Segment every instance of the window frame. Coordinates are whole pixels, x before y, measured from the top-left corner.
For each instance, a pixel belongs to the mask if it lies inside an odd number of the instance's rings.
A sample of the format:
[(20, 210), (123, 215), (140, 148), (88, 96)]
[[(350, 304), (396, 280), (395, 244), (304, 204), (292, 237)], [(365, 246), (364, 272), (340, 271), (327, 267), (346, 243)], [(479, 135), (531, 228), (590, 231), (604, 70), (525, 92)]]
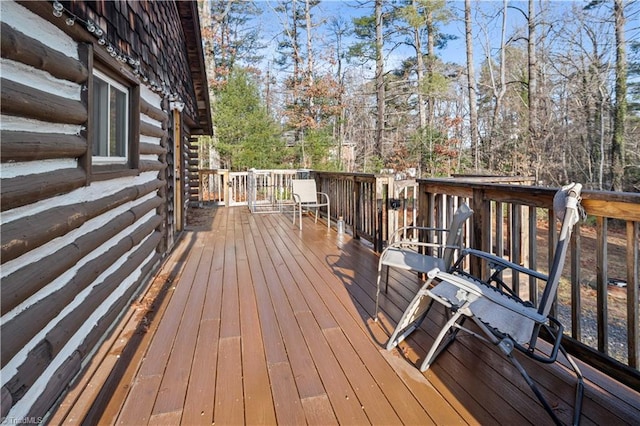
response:
[[(127, 176), (134, 176), (138, 174), (139, 160), (140, 96), (140, 84), (131, 76), (116, 71), (115, 64), (110, 67), (111, 58), (102, 57), (100, 50), (96, 49), (90, 64), (91, 71), (89, 75), (87, 106), (88, 110), (87, 139), (88, 145), (86, 162), (88, 170), (88, 182), (104, 180)], [(128, 94), (127, 111), (126, 147), (127, 157), (113, 157), (115, 160), (109, 160), (110, 157), (98, 156), (93, 156), (93, 147), (96, 141), (94, 134), (95, 130), (94, 117), (94, 75), (120, 89), (124, 88)]]
[[(128, 164), (129, 160), (130, 150), (129, 142), (130, 136), (129, 131), (131, 119), (131, 115), (130, 110), (131, 104), (130, 100), (131, 94), (130, 88), (112, 78), (98, 69), (94, 68), (93, 73), (93, 84), (92, 86), (94, 102), (92, 104), (93, 110), (92, 119), (94, 119), (94, 137), (92, 146), (92, 161), (94, 165), (115, 164)], [(125, 140), (124, 143), (124, 156), (112, 156), (108, 153), (111, 149), (110, 143), (112, 126), (111, 125), (111, 115), (108, 111), (105, 115), (107, 119), (107, 131), (109, 132), (107, 136), (107, 155), (97, 155), (93, 154), (93, 150), (96, 145), (96, 139), (97, 135), (95, 129), (95, 102), (96, 98), (95, 81), (96, 78), (107, 84), (109, 112), (112, 107), (110, 93), (112, 87), (125, 95), (125, 105), (126, 107), (124, 125), (125, 126), (124, 133)]]

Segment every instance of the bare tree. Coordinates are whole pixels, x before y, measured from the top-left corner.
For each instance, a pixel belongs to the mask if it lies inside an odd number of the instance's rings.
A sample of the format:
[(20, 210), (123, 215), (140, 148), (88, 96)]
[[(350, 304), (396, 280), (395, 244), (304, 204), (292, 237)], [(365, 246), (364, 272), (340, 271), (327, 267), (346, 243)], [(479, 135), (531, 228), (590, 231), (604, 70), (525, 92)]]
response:
[(384, 80), (383, 31), (383, 0), (375, 0), (375, 27), (376, 71), (375, 75), (376, 89), (377, 119), (376, 122), (375, 147), (374, 153), (380, 158), (383, 158), (383, 144), (385, 124), (385, 87)]
[(615, 104), (613, 137), (611, 151), (611, 166), (612, 184), (611, 189), (615, 191), (622, 191), (625, 165), (625, 123), (627, 108), (627, 66), (625, 36), (625, 29), (624, 0), (614, 0), (614, 13), (616, 48), (616, 63)]
[(496, 80), (496, 73), (494, 69), (494, 63), (492, 59), (490, 43), (491, 37), (486, 27), (482, 28), (485, 33), (485, 37), (486, 41), (485, 45), (490, 88), (493, 96), (493, 102), (492, 115), (490, 127), (487, 131), (488, 134), (483, 147), (484, 155), (486, 159), (486, 165), (490, 170), (494, 170), (494, 154), (495, 146), (497, 143), (498, 136), (499, 118), (502, 107), (502, 102), (506, 93), (507, 88), (506, 75), (506, 55), (507, 57), (506, 45), (508, 0), (503, 0), (503, 5), (501, 10), (502, 18), (502, 22), (500, 34), (499, 61), (498, 80)]
[(472, 31), (473, 27), (471, 11), (471, 0), (465, 0), (465, 23), (466, 45), (467, 72), (468, 86), (470, 126), (470, 133), (472, 153), (475, 171), (479, 171), (479, 146), (478, 123), (477, 101), (476, 96), (477, 91), (474, 61), (473, 42), (473, 35)]
[(537, 140), (540, 136), (538, 130), (538, 116), (537, 67), (536, 42), (536, 21), (535, 4), (534, 0), (529, 0), (528, 9), (528, 67), (528, 106), (529, 110), (528, 117), (529, 126), (528, 139), (528, 146), (530, 150), (536, 153), (536, 158), (534, 159), (536, 174), (536, 181), (539, 181), (538, 170), (538, 165), (541, 163), (540, 158), (539, 151), (534, 149)]

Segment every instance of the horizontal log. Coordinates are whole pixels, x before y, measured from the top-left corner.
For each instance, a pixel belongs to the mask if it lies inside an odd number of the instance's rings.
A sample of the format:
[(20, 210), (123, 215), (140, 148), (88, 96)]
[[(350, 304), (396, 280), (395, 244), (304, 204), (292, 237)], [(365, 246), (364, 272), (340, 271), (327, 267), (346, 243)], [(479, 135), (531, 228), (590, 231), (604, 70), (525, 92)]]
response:
[[(93, 288), (91, 292), (79, 307), (60, 321), (61, 322), (46, 335), (46, 339), (51, 346), (54, 357), (62, 349), (69, 339), (87, 319), (121, 283), (135, 271), (141, 264), (145, 258), (155, 251), (161, 238), (161, 233), (156, 231), (135, 252), (130, 255), (125, 263), (116, 271), (105, 279), (104, 283)], [(134, 237), (128, 239), (128, 243), (123, 240), (123, 245), (116, 251), (120, 251), (125, 247), (129, 246), (128, 251), (133, 247), (129, 245), (135, 242), (135, 245), (141, 241), (136, 242), (143, 233), (142, 231), (139, 237), (134, 239)], [(147, 232), (144, 237), (148, 236)]]
[[(120, 298), (114, 303), (110, 307), (107, 313), (97, 321), (95, 325), (89, 332), (73, 355), (79, 354), (80, 359), (85, 360), (95, 346), (99, 344), (104, 337), (116, 324), (122, 314), (135, 296), (141, 290), (150, 270), (160, 259), (160, 255), (155, 255), (141, 270), (141, 275), (139, 280), (130, 286)], [(60, 373), (56, 372), (55, 378), (47, 383), (47, 392), (41, 395), (38, 399), (38, 407), (34, 406), (31, 410), (36, 417), (44, 416), (49, 410), (53, 404), (72, 383), (73, 376), (59, 377)], [(80, 369), (78, 372), (83, 373)]]
[[(152, 233), (162, 222), (161, 217), (157, 215), (136, 230), (133, 234), (122, 239), (98, 258), (83, 265), (65, 286), (41, 300), (2, 325), (0, 338), (1, 348), (2, 367), (17, 354), (20, 349), (24, 346), (47, 324), (72, 302), (75, 297), (92, 283), (112, 264), (116, 262), (136, 245)], [(59, 332), (66, 336), (74, 327), (78, 327), (83, 323), (78, 320), (84, 315), (88, 315), (96, 308), (90, 309), (89, 297), (73, 312), (66, 316), (57, 327), (63, 329)], [(106, 279), (104, 283), (91, 290), (92, 294), (103, 294), (104, 298), (117, 286), (117, 282)], [(52, 346), (53, 355), (59, 351), (66, 341), (60, 336), (54, 340), (48, 339)], [(137, 266), (127, 263), (118, 270), (125, 272)], [(147, 251), (146, 256), (151, 252)]]
[(25, 253), (75, 229), (89, 220), (107, 212), (127, 202), (138, 199), (166, 185), (162, 180), (154, 180), (144, 184), (126, 188), (112, 195), (92, 201), (66, 206), (57, 207), (2, 225), (0, 239), (1, 243), (0, 252), (3, 263), (16, 258)]
[(113, 167), (109, 165), (102, 165), (96, 166), (95, 164), (92, 168), (91, 181), (92, 182), (106, 181), (126, 177), (134, 177), (139, 175), (139, 170), (125, 166), (119, 165), (121, 167)]
[(0, 110), (5, 114), (35, 119), (47, 122), (51, 122), (71, 124), (82, 124), (87, 122), (87, 110), (81, 101), (62, 97), (55, 95), (18, 83), (1, 78), (1, 101)]
[(3, 22), (1, 26), (2, 37), (1, 48), (2, 57), (26, 64), (40, 70), (45, 71), (57, 78), (79, 83), (85, 83), (88, 78), (88, 70), (82, 63), (61, 53), (34, 39), (16, 30), (7, 24)]
[[(140, 155), (159, 155), (157, 156), (163, 155), (167, 153), (167, 148), (162, 146), (149, 143), (140, 143), (139, 149)], [(3, 147), (4, 149), (4, 144)]]
[(33, 418), (43, 418), (58, 399), (60, 395), (76, 375), (81, 371), (82, 365), (82, 356), (78, 351), (74, 351), (71, 356), (66, 359), (58, 368), (47, 382), (44, 390), (35, 400), (29, 411), (29, 416)]
[(36, 202), (48, 198), (66, 193), (86, 185), (86, 173), (81, 168), (76, 168), (16, 177), (7, 179), (2, 179), (0, 191), (2, 201), (0, 210), (5, 211)]
[(9, 410), (13, 404), (12, 396), (8, 389), (4, 386), (2, 386), (1, 390), (0, 413), (0, 418), (5, 418), (9, 411)]
[(6, 386), (11, 395), (14, 404), (22, 398), (29, 388), (42, 373), (49, 364), (53, 358), (50, 346), (46, 340), (42, 340), (28, 353), (25, 360), (17, 369), (17, 373), (7, 381)]
[(139, 171), (141, 172), (154, 171), (159, 171), (164, 170), (167, 166), (167, 164), (160, 161), (146, 160), (140, 160), (139, 165)]
[(162, 122), (164, 125), (168, 120), (168, 113), (157, 107), (152, 105), (145, 100), (141, 98), (140, 101), (140, 111), (149, 117), (153, 119)]
[(79, 261), (114, 236), (137, 221), (141, 217), (153, 209), (162, 205), (162, 198), (156, 197), (124, 213), (109, 221), (109, 224), (84, 235), (68, 245), (35, 263), (29, 264), (9, 275), (2, 280), (2, 316), (69, 269)]
[(2, 316), (69, 269), (75, 264), (114, 236), (134, 223), (146, 214), (162, 205), (163, 200), (159, 197), (155, 197), (115, 217), (106, 225), (82, 236), (73, 242), (35, 263), (28, 264), (4, 278), (2, 284), (2, 298), (0, 302)]
[[(141, 269), (139, 278), (111, 308), (108, 313), (97, 322), (96, 326), (80, 345), (78, 349), (84, 356), (88, 355), (98, 342), (104, 337), (104, 333), (115, 324), (114, 323), (127, 307), (130, 303), (132, 298), (144, 288), (154, 267), (158, 264), (161, 259), (161, 255), (157, 252)], [(146, 259), (151, 252), (146, 250), (141, 250), (129, 260), (133, 264), (138, 265)], [(149, 239), (147, 246), (152, 249), (157, 246), (161, 238), (160, 234), (156, 233)]]
[(154, 137), (162, 138), (162, 137), (166, 136), (166, 130), (144, 121), (140, 121), (140, 134), (147, 136)]
[(13, 161), (17, 162), (59, 158), (76, 158), (84, 155), (87, 151), (87, 143), (85, 139), (76, 135), (27, 132), (19, 131), (0, 131), (0, 138), (2, 141), (2, 148), (0, 151), (1, 162), (6, 162)]

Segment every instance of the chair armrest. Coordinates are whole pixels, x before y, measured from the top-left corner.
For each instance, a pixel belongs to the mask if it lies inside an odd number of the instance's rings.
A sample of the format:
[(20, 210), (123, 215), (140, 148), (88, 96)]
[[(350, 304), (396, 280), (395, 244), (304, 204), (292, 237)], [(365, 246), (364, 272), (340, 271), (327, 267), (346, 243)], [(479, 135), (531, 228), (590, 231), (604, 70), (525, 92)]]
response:
[(517, 264), (504, 259), (493, 254), (478, 250), (474, 249), (467, 248), (462, 250), (461, 256), (464, 256), (468, 254), (477, 257), (488, 260), (488, 261), (516, 271), (536, 278), (544, 281), (548, 281), (548, 276), (537, 271), (529, 269)]
[(329, 202), (329, 195), (327, 193), (321, 192), (317, 192), (318, 195), (325, 196), (323, 197), (327, 200), (325, 200), (325, 204), (328, 204)]
[(399, 241), (388, 244), (385, 250), (391, 248), (399, 248), (401, 249), (408, 245), (413, 246), (432, 248), (440, 248), (445, 249), (449, 248), (454, 250), (462, 248), (458, 246), (453, 246), (447, 245), (443, 243), (434, 243), (417, 241), (403, 240), (404, 241)]
[[(399, 228), (393, 233), (389, 239), (390, 244), (395, 242), (404, 231), (412, 230), (427, 231), (446, 232), (450, 232), (450, 230), (445, 228), (426, 227), (418, 226), (405, 226), (400, 228)], [(397, 240), (400, 241), (402, 240)]]

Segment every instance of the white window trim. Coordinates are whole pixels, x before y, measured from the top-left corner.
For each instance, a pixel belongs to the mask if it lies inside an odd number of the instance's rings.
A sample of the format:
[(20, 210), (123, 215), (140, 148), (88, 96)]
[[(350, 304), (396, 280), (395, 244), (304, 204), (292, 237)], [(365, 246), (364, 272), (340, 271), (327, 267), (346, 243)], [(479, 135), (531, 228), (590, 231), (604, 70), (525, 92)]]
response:
[[(130, 110), (130, 88), (118, 82), (111, 77), (97, 69), (93, 68), (93, 75), (108, 83), (108, 84), (125, 93), (126, 97), (126, 104), (127, 106), (125, 135), (127, 135), (127, 140), (125, 144), (125, 157), (117, 156), (92, 156), (92, 163), (95, 165), (120, 164), (126, 165), (129, 161), (130, 148), (129, 133), (129, 128), (131, 119)], [(109, 119), (111, 117), (107, 115)]]

